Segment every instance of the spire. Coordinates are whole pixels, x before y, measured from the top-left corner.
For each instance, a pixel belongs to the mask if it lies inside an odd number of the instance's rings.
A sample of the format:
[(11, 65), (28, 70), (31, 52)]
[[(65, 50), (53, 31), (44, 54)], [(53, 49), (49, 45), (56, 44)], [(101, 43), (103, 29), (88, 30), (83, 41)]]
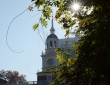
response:
[(52, 17), (52, 26), (50, 30), (51, 34), (54, 34), (55, 28), (54, 30), (53, 23), (53, 14)]

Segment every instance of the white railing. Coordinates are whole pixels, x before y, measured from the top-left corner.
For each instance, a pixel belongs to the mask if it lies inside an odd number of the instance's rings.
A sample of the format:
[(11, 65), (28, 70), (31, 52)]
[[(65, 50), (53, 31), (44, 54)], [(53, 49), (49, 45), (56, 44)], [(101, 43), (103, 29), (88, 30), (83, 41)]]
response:
[(37, 84), (43, 84), (47, 83), (47, 80), (40, 80), (42, 81), (38, 81)]
[(0, 84), (1, 85), (37, 85), (37, 81), (30, 81), (26, 82), (17, 84), (19, 83), (4, 83)]

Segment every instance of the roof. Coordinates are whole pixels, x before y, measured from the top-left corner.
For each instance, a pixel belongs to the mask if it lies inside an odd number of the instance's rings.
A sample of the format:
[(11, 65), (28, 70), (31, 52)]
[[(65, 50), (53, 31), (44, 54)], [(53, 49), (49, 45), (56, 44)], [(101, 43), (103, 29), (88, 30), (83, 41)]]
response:
[[(62, 47), (63, 48), (67, 47), (67, 48), (71, 47), (73, 43), (77, 41), (79, 38), (76, 36), (68, 39), (59, 39), (58, 43), (58, 47)], [(66, 46), (66, 41), (68, 41), (68, 44)]]
[(50, 34), (47, 38), (47, 39), (52, 38), (57, 38), (58, 40), (58, 37), (54, 34)]

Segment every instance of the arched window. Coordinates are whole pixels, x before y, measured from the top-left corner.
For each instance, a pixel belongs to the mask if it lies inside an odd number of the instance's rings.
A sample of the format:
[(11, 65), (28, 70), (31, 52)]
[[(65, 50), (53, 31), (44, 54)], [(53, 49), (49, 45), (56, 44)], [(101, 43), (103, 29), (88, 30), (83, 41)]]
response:
[(50, 48), (52, 48), (52, 41), (50, 41)]
[(56, 41), (54, 41), (54, 48), (56, 48)]

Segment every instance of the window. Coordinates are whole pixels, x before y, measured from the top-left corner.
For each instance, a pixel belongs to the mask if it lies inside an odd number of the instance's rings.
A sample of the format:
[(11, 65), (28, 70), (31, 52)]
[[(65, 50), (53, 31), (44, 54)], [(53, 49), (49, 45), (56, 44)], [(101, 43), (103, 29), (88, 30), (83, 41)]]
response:
[(52, 41), (50, 41), (50, 48), (52, 48)]
[(48, 76), (48, 81), (52, 81), (52, 77), (50, 76)]
[(56, 48), (56, 41), (54, 41), (54, 48)]

